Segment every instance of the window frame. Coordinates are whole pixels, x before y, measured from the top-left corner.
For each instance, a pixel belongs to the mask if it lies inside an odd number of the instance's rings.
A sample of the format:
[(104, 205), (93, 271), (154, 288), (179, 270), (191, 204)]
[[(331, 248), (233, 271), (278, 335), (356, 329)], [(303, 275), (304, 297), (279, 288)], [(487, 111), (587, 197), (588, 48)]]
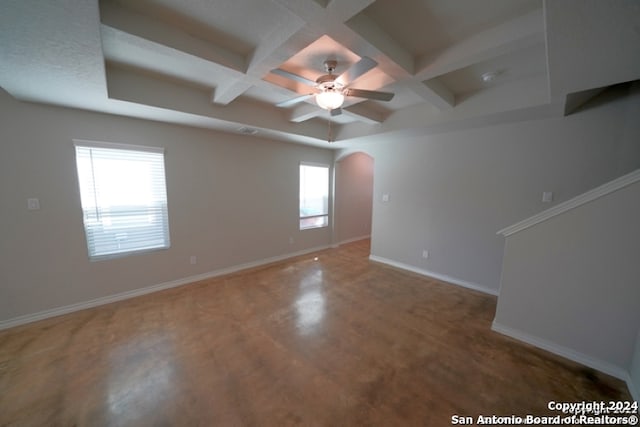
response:
[[(77, 139), (73, 139), (74, 153), (74, 160), (76, 171), (78, 197), (82, 218), (83, 231), (85, 235), (88, 259), (92, 262), (126, 257), (169, 249), (171, 246), (168, 205), (168, 192), (166, 174), (166, 150), (162, 147), (149, 146), (97, 141)], [(83, 206), (80, 171), (78, 167), (78, 148), (97, 149), (110, 149), (114, 150), (160, 154), (163, 157), (161, 162), (162, 170), (161, 178), (164, 185), (164, 198), (161, 204), (161, 223), (163, 244), (155, 247), (142, 247), (121, 251), (105, 253), (95, 253), (95, 244), (93, 245), (94, 249), (92, 255), (92, 246), (86, 221), (85, 207)]]
[[(331, 216), (330, 218), (331, 208), (331, 165), (323, 163), (303, 161), (300, 161), (298, 167), (298, 227), (299, 231), (318, 229), (322, 228), (326, 228), (330, 226)], [(301, 192), (302, 178), (301, 170), (302, 166), (316, 167), (325, 168), (327, 172), (327, 185), (326, 194), (327, 196), (326, 213), (322, 214), (308, 215), (301, 215), (300, 213), (302, 201), (300, 195)], [(306, 219), (312, 219), (314, 218), (326, 218), (326, 222), (322, 225), (302, 227), (301, 222)]]

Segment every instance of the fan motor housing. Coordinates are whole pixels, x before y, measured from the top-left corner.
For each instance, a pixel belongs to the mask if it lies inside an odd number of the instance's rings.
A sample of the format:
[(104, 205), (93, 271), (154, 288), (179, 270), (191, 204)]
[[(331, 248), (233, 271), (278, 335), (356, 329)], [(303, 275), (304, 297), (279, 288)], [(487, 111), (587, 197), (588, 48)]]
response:
[(337, 60), (325, 60), (324, 65), (325, 69), (328, 74), (322, 75), (316, 79), (316, 84), (319, 89), (326, 90), (340, 90), (343, 88), (343, 84), (335, 83), (337, 76), (333, 74), (337, 66)]
[[(323, 91), (342, 91), (344, 87), (343, 85), (332, 80), (322, 81), (321, 82), (318, 78), (316, 87), (320, 90)], [(331, 77), (335, 78), (335, 75)]]

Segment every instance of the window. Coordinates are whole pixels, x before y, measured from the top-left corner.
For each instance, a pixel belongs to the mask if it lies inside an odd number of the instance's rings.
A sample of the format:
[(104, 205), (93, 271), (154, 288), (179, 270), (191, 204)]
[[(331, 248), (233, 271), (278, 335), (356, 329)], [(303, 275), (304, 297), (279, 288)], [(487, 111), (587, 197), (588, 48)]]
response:
[(113, 144), (75, 141), (77, 168), (84, 224), (89, 256), (91, 260), (121, 256), (136, 252), (170, 247), (163, 149)]
[(300, 202), (299, 207), (300, 229), (305, 229), (323, 227), (328, 226), (328, 206), (329, 184), (329, 167), (325, 165), (315, 165), (302, 163), (300, 166)]

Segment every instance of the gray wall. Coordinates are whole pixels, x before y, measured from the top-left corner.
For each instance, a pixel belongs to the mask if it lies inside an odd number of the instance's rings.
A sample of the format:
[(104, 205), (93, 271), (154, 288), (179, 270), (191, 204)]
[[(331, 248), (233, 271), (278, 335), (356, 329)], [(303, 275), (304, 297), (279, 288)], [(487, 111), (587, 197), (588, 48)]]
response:
[(364, 153), (359, 152), (346, 156), (335, 163), (335, 179), (336, 183), (335, 190), (335, 211), (336, 243), (357, 239), (371, 235), (371, 229), (373, 183), (373, 173), (374, 163), (372, 157)]
[[(333, 164), (333, 152), (329, 150), (114, 116), (18, 102), (0, 90), (0, 131), (2, 147), (0, 157), (0, 321), (9, 319), (238, 265), (331, 244), (331, 232), (329, 228), (298, 231), (298, 169), (300, 161)], [(94, 263), (88, 261), (76, 175), (73, 138), (165, 147), (171, 249)], [(27, 211), (26, 200), (31, 197), (40, 198), (40, 211)], [(197, 265), (189, 265), (190, 255), (197, 255)]]
[(559, 353), (570, 353), (585, 363), (606, 372), (623, 377), (630, 371), (640, 322), (640, 287), (638, 283), (640, 275), (640, 181), (633, 184), (508, 236), (506, 242), (500, 294), (494, 324), (498, 330), (505, 329), (508, 334), (545, 345)]
[(633, 398), (640, 403), (640, 329), (636, 339), (635, 353), (634, 351), (630, 375), (630, 389), (633, 394)]
[[(637, 88), (632, 92), (624, 85), (605, 92), (579, 112), (566, 117), (516, 123), (387, 142), (363, 148), (375, 158), (375, 173), (372, 232), (372, 255), (409, 266), (417, 270), (436, 274), (476, 285), (491, 292), (498, 292), (504, 244), (503, 238), (495, 234), (499, 230), (551, 206), (541, 202), (542, 191), (553, 191), (555, 203), (565, 200), (640, 167), (640, 124), (638, 111), (640, 100)], [(423, 248), (431, 252), (428, 259), (422, 258)], [(384, 193), (389, 194), (389, 201), (385, 203), (381, 199)]]

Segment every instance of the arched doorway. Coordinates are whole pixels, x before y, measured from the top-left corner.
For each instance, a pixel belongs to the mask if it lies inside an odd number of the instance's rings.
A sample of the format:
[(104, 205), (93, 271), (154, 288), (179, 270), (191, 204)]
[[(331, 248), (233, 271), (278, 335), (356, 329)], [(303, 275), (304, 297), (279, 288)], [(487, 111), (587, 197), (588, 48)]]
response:
[(334, 241), (336, 245), (369, 238), (371, 233), (373, 190), (374, 158), (363, 152), (355, 152), (337, 160), (335, 166)]

